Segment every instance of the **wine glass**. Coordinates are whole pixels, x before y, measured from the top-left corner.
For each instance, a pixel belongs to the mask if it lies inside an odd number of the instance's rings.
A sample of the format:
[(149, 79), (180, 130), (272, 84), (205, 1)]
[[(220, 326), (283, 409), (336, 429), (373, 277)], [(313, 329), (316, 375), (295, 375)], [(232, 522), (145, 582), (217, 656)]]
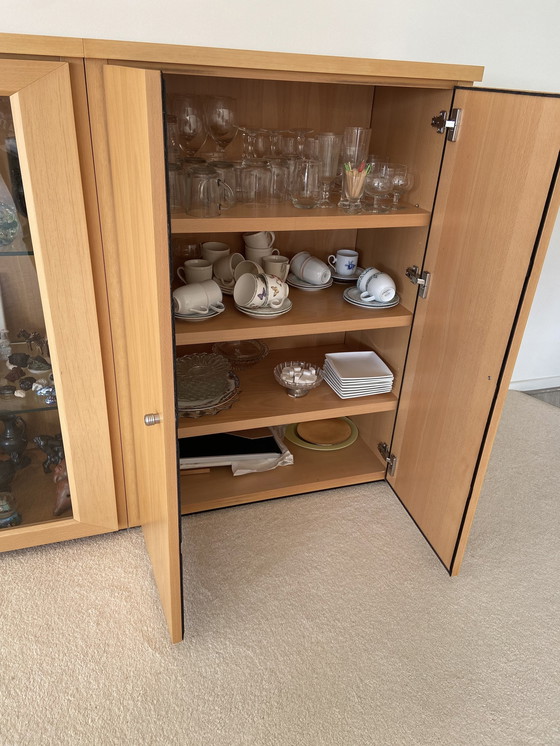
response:
[(227, 146), (232, 142), (237, 132), (238, 128), (235, 123), (236, 115), (236, 100), (230, 97), (224, 96), (210, 96), (206, 99), (205, 106), (205, 122), (208, 133), (216, 144), (218, 149), (216, 153), (210, 157), (221, 160)]
[(306, 136), (313, 132), (313, 129), (309, 128), (299, 128), (295, 129), (290, 129), (289, 133), (296, 137), (297, 153), (298, 155), (303, 156), (303, 152)]
[(202, 145), (206, 136), (204, 124), (203, 109), (201, 100), (197, 96), (191, 95), (177, 95), (174, 100), (174, 109), (176, 118), (178, 135), (178, 145), (181, 151), (187, 156), (193, 156)]
[(400, 202), (401, 196), (413, 188), (414, 182), (414, 174), (404, 165), (393, 168), (391, 176), (392, 180), (392, 184), (391, 191), (393, 196), (393, 200), (390, 208), (393, 210), (405, 209)]
[(322, 191), (320, 200), (317, 207), (324, 208), (332, 207), (329, 198), (331, 181), (336, 177), (338, 170), (338, 163), (342, 139), (342, 135), (338, 135), (331, 132), (318, 133), (316, 137), (317, 142), (318, 156), (320, 163), (320, 175)]

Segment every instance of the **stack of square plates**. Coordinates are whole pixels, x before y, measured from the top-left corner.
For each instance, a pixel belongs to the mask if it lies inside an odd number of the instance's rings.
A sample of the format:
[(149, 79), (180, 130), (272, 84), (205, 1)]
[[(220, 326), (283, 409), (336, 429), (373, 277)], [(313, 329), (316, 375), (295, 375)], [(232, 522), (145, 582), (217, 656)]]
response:
[(362, 352), (330, 353), (326, 354), (323, 370), (324, 379), (339, 396), (344, 399), (390, 392), (392, 388), (394, 376), (388, 367), (374, 351), (364, 351)]

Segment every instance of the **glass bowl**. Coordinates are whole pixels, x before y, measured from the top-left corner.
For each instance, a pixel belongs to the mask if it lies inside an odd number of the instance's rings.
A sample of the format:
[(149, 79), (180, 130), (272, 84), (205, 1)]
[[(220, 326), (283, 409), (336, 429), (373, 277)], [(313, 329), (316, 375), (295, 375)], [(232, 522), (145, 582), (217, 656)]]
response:
[(279, 364), (275, 367), (273, 373), (277, 382), (287, 390), (287, 393), (290, 397), (297, 398), (307, 395), (308, 392), (320, 385), (323, 380), (323, 373), (321, 367), (315, 364), (301, 361), (287, 361)]
[(234, 367), (250, 366), (261, 360), (268, 355), (269, 349), (265, 343), (259, 340), (253, 339), (247, 340), (231, 341), (215, 343), (212, 348), (213, 352), (225, 356)]

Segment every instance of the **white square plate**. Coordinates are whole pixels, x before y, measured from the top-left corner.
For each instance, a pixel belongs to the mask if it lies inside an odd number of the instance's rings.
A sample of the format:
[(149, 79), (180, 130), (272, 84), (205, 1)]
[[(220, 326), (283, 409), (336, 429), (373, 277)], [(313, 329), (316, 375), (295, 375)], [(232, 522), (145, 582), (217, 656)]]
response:
[(327, 353), (326, 357), (331, 367), (338, 377), (344, 380), (352, 380), (358, 378), (366, 378), (391, 376), (393, 375), (389, 368), (375, 352), (371, 351), (360, 351), (358, 352), (334, 353)]

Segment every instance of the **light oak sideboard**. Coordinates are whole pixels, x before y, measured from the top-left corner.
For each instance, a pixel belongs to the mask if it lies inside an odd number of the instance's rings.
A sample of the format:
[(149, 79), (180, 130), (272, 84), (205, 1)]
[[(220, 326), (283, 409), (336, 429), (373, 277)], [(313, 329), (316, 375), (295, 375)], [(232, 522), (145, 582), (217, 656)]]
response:
[[(94, 496), (77, 482), (72, 487), (74, 531), (92, 532), (142, 524), (172, 640), (183, 637), (179, 512), (190, 513), (385, 478), (449, 572), (458, 573), (515, 359), (560, 199), (557, 178), (560, 143), (560, 101), (557, 95), (472, 87), (482, 79), (482, 69), (475, 67), (90, 40), (0, 36), (3, 75), (21, 75), (21, 65), (55, 66), (70, 82), (87, 235), (81, 233), (82, 254), (76, 254), (96, 301), (77, 316), (99, 340), (96, 380), (102, 381), (103, 436), (89, 439), (96, 466), (71, 458), (74, 475), (89, 470)], [(236, 98), (241, 122), (270, 129), (305, 127), (318, 131), (340, 131), (349, 124), (373, 128), (371, 150), (410, 165), (419, 176), (403, 210), (385, 214), (347, 215), (337, 209), (303, 211), (286, 204), (256, 209), (239, 204), (213, 220), (168, 213), (164, 113), (176, 93), (231, 95)], [(395, 277), (400, 305), (373, 313), (344, 303), (339, 285), (314, 294), (291, 289), (292, 312), (273, 320), (252, 319), (237, 312), (226, 297), (226, 313), (197, 325), (173, 320), (170, 297), (182, 241), (221, 240), (240, 250), (242, 231), (273, 230), (281, 253), (291, 256), (302, 249), (324, 258), (339, 248), (357, 248), (362, 266), (375, 266)], [(360, 437), (350, 448), (327, 455), (293, 446), (294, 466), (236, 478), (225, 468), (179, 478), (176, 438), (349, 416), (358, 427)], [(271, 349), (266, 359), (240, 373), (242, 395), (231, 409), (200, 419), (175, 418), (174, 369), (175, 356), (211, 348), (213, 342), (262, 338)], [(392, 393), (343, 401), (325, 384), (301, 399), (290, 400), (271, 375), (276, 361), (302, 358), (322, 363), (326, 351), (374, 349), (396, 375)], [(50, 521), (0, 532), (2, 549), (67, 538)], [(82, 398), (61, 412), (66, 447), (79, 439), (69, 424), (75, 413), (89, 432)], [(106, 506), (97, 505), (98, 442), (103, 443), (103, 465), (109, 466), (111, 487), (103, 490)], [(54, 248), (42, 246), (39, 225), (33, 237), (45, 266), (60, 269)], [(49, 337), (69, 323), (63, 316), (50, 321)], [(65, 389), (64, 365), (53, 358), (53, 372)], [(17, 104), (21, 82), (1, 88)], [(226, 157), (239, 157), (240, 137), (226, 149)], [(159, 425), (146, 427), (145, 414), (159, 414)], [(77, 289), (77, 267), (63, 281)], [(52, 198), (46, 183), (38, 182), (47, 206)], [(44, 294), (60, 293), (46, 284)]]

